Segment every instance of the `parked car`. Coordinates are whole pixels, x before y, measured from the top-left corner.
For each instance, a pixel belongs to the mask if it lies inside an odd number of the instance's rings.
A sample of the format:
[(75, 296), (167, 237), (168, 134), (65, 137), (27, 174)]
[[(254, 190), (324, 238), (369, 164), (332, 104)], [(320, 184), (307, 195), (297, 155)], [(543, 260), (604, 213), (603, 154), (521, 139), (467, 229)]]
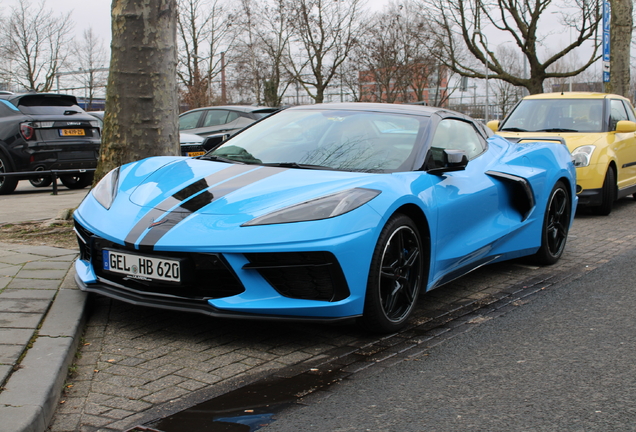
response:
[[(181, 156), (198, 156), (206, 153), (201, 144), (204, 140), (204, 138), (198, 135), (191, 134), (185, 133), (180, 133), (180, 140)], [(95, 117), (100, 120), (100, 128), (103, 128), (104, 111), (91, 111), (87, 113)]]
[(573, 92), (549, 93), (527, 96), (514, 108), (502, 122), (495, 121), (489, 122), (489, 127), (504, 137), (520, 139), (526, 137), (533, 139), (540, 137), (547, 138), (555, 136), (563, 138), (575, 160), (577, 176), (577, 194), (579, 198), (579, 205), (589, 207), (596, 213), (602, 215), (610, 214), (614, 200), (636, 193), (636, 117), (634, 109), (629, 100), (619, 95), (599, 93)]
[(365, 329), (389, 333), (405, 326), (421, 291), (433, 289), (488, 263), (530, 255), (539, 263), (552, 264), (562, 256), (576, 205), (575, 171), (568, 148), (556, 143), (514, 144), (464, 115), (439, 108), (402, 105), (356, 103), (303, 106), (280, 111), (240, 132), (199, 158), (157, 157), (127, 164), (108, 173), (73, 213), (81, 252), (75, 266), (79, 288), (136, 304), (224, 317), (327, 321), (357, 319)]
[[(0, 173), (22, 172), (52, 170), (90, 169), (96, 167), (100, 143), (100, 131), (99, 122), (79, 107), (75, 96), (55, 94), (34, 93), (30, 94), (0, 94)], [(20, 180), (28, 178), (34, 187), (44, 187), (50, 185), (53, 180), (50, 176), (39, 178), (10, 176), (12, 177), (0, 177), (0, 194), (12, 193)], [(70, 189), (80, 189), (92, 183), (93, 172), (85, 172), (60, 176), (61, 182)]]
[(204, 137), (214, 134), (221, 133), (230, 133), (242, 129), (256, 121), (273, 113), (279, 110), (279, 108), (233, 105), (235, 106), (219, 106), (200, 108), (185, 112), (179, 116), (179, 130), (186, 133), (195, 134)]

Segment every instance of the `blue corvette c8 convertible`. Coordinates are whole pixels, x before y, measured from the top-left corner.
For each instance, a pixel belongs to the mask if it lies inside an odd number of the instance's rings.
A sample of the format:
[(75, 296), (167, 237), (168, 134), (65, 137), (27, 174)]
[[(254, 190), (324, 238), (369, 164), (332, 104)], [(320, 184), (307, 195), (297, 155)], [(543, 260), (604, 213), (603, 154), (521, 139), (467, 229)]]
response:
[(486, 264), (528, 255), (544, 265), (556, 262), (563, 252), (576, 205), (575, 170), (567, 147), (557, 142), (509, 142), (465, 115), (439, 108), (406, 105), (347, 103), (291, 107), (256, 123), (199, 157), (153, 157), (121, 166), (105, 176), (73, 213), (81, 252), (75, 266), (79, 288), (135, 304), (175, 310), (198, 312), (217, 317), (335, 321), (355, 318), (364, 328), (378, 332), (393, 332), (405, 326), (420, 292), (430, 290)]

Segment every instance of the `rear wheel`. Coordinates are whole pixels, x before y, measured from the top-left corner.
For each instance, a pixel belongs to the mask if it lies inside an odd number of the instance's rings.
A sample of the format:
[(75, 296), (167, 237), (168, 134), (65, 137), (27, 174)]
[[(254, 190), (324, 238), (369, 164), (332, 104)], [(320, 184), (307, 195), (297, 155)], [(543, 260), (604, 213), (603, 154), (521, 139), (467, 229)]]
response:
[(425, 272), (424, 267), (424, 255), (419, 234), (414, 222), (407, 216), (399, 214), (393, 216), (384, 227), (380, 235), (373, 254), (368, 281), (363, 315), (359, 322), (362, 327), (368, 330), (385, 333), (397, 331), (404, 327), (415, 306)]
[(600, 206), (591, 208), (593, 212), (598, 215), (608, 215), (611, 213), (614, 201), (616, 200), (616, 176), (613, 168), (609, 167), (605, 177), (604, 182), (602, 188), (602, 202)]
[(68, 175), (60, 176), (60, 180), (64, 186), (65, 186), (69, 189), (80, 189), (84, 188), (92, 183), (94, 175), (92, 172), (88, 172), (75, 175)]
[[(9, 194), (13, 192), (16, 188), (19, 180), (14, 177), (6, 177), (2, 176), (0, 179), (0, 195)], [(0, 152), (0, 173), (7, 173), (11, 172), (11, 171), (7, 157)]]
[(559, 181), (555, 185), (551, 192), (546, 208), (541, 237), (541, 247), (535, 255), (536, 261), (540, 264), (553, 264), (557, 262), (561, 256), (565, 247), (571, 219), (571, 201), (564, 182)]
[[(37, 188), (50, 186), (52, 182), (52, 179), (49, 175), (48, 177), (36, 178), (29, 179), (29, 181), (33, 186)], [(37, 169), (35, 170), (37, 171), (42, 171), (45, 169), (41, 167)]]

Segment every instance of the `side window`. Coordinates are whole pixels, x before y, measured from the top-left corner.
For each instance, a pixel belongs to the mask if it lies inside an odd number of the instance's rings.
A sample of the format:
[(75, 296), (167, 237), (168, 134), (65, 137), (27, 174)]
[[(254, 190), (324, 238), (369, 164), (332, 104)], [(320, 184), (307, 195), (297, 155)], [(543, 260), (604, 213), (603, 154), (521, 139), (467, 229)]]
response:
[(636, 122), (636, 116), (634, 112), (634, 110), (632, 106), (629, 102), (623, 101), (628, 116), (628, 120), (635, 122)]
[(199, 120), (204, 111), (197, 111), (188, 114), (182, 115), (179, 119), (179, 130), (185, 130), (192, 129), (196, 128)]
[(469, 160), (474, 158), (485, 150), (485, 143), (471, 124), (463, 121), (451, 119), (445, 119), (439, 123), (432, 141), (431, 148), (434, 159), (437, 159), (437, 155), (441, 154), (441, 150), (447, 149), (450, 150), (463, 150), (466, 154)]
[(208, 110), (206, 117), (202, 126), (203, 127), (215, 126), (220, 125), (227, 123), (227, 119), (228, 117), (229, 111), (225, 110)]
[(239, 118), (240, 114), (237, 112), (233, 111), (229, 111), (228, 117), (227, 118), (226, 123), (229, 123)]
[(623, 104), (621, 100), (614, 99), (610, 101), (610, 124), (609, 131), (615, 131), (618, 121), (627, 120), (629, 119), (627, 113)]

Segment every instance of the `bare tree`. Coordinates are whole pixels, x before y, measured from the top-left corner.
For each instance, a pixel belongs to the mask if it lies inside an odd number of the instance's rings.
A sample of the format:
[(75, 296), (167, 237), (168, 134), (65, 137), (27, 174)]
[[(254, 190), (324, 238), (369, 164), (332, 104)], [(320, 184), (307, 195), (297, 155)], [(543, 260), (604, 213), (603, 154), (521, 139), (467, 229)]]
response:
[[(522, 97), (525, 89), (522, 87), (515, 86), (505, 80), (491, 80), (494, 95), (497, 102), (498, 111), (504, 118), (507, 114)], [(497, 47), (497, 56), (500, 60), (502, 66), (508, 70), (513, 74), (520, 75), (523, 73), (522, 66), (522, 60), (519, 52), (511, 47), (504, 45)]]
[(27, 0), (18, 0), (17, 4), (11, 8), (11, 12), (8, 18), (0, 21), (0, 59), (0, 73), (11, 76), (11, 80), (27, 90), (46, 92), (51, 90), (55, 81), (55, 77), (64, 63), (68, 54), (67, 46), (72, 23), (70, 19), (70, 13), (63, 15), (54, 15), (52, 10), (47, 10), (45, 0), (35, 7)]
[(91, 109), (96, 90), (105, 86), (107, 77), (107, 71), (106, 64), (107, 60), (106, 51), (102, 40), (93, 32), (92, 28), (88, 28), (83, 33), (83, 38), (78, 42), (74, 42), (72, 46), (72, 50), (74, 62), (82, 73), (78, 76), (82, 85), (86, 90), (86, 106), (89, 111)]
[(611, 48), (610, 55), (610, 62), (611, 66), (610, 75), (610, 80), (606, 88), (608, 92), (620, 94), (626, 97), (631, 98), (633, 94), (630, 90), (630, 48), (633, 30), (633, 0), (610, 0), (611, 6), (610, 44)]
[(95, 182), (115, 167), (150, 156), (180, 154), (177, 122), (178, 104), (176, 77), (177, 55), (176, 48), (177, 0), (112, 0), (112, 32), (111, 55), (101, 152), (95, 177)]
[(214, 97), (212, 83), (223, 71), (227, 47), (232, 45), (234, 16), (221, 5), (218, 0), (178, 0), (179, 8), (178, 21), (179, 57), (178, 78), (180, 83), (184, 88), (182, 96), (183, 102), (188, 105), (190, 109), (210, 105), (214, 102)]
[[(464, 76), (475, 78), (485, 78), (487, 67), (489, 77), (502, 80), (517, 86), (526, 87), (531, 94), (542, 93), (544, 80), (553, 77), (563, 78), (577, 75), (594, 63), (599, 57), (598, 52), (599, 44), (596, 40), (598, 25), (601, 15), (599, 0), (537, 0), (530, 2), (519, 2), (515, 0), (423, 0), (430, 9), (436, 11), (435, 20), (441, 30), (438, 45), (441, 49), (439, 57), (450, 69)], [(497, 33), (499, 38), (507, 37), (513, 41), (523, 55), (529, 67), (529, 76), (513, 74), (505, 68), (493, 49), (489, 47), (485, 34), (486, 30)], [(564, 27), (572, 29), (574, 38), (564, 48), (543, 58), (542, 46), (554, 37), (554, 33), (539, 34), (540, 22), (550, 7), (557, 7)], [(593, 48), (587, 60), (577, 69), (559, 72), (549, 72), (550, 66), (588, 41), (592, 42)], [(480, 66), (475, 66), (475, 59)]]
[(290, 48), (287, 55), (288, 59), (287, 68), (296, 81), (300, 83), (310, 97), (317, 103), (323, 102), (326, 89), (337, 74), (341, 65), (349, 56), (361, 33), (362, 0), (286, 0), (286, 8), (293, 33), (295, 45)]

